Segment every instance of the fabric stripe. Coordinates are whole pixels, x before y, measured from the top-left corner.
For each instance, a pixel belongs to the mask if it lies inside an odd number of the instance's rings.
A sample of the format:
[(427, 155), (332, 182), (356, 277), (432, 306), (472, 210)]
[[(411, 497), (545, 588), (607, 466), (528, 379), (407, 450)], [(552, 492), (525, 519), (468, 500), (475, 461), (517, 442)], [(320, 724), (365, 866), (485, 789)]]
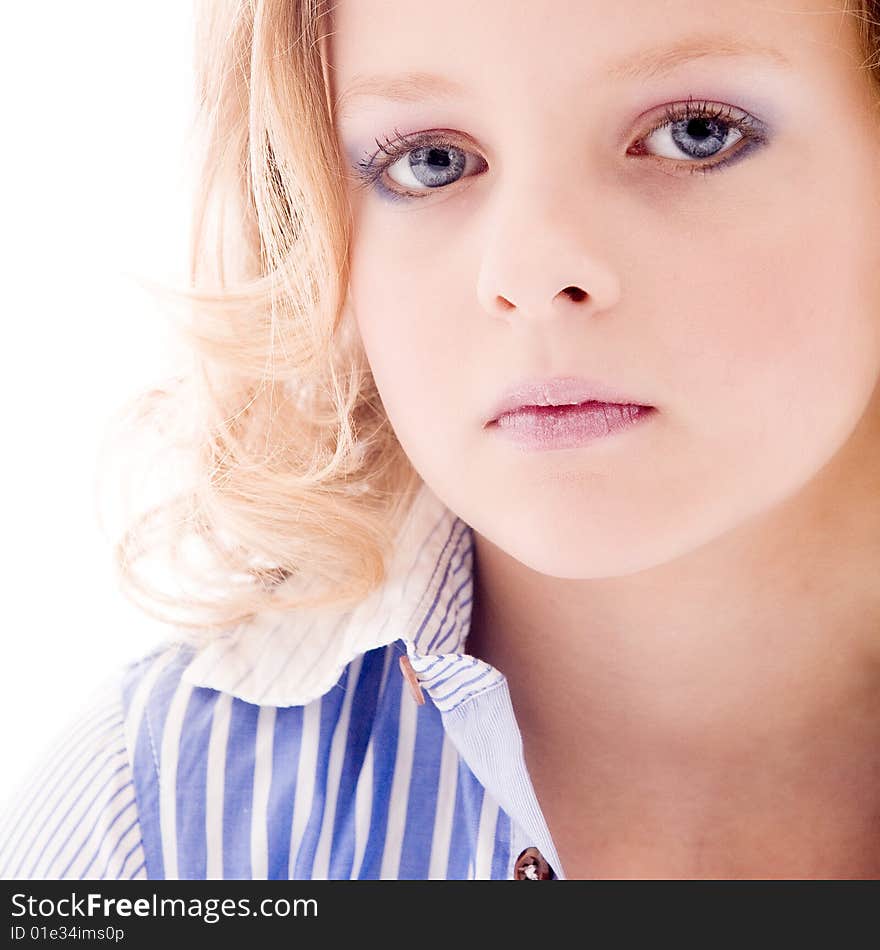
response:
[(446, 870), (446, 879), (462, 880), (472, 876), (474, 842), (478, 826), (475, 816), (479, 814), (482, 801), (483, 790), (474, 780), (472, 775), (464, 762), (459, 758), (453, 829), (449, 849), (449, 858)]
[[(363, 765), (358, 775), (355, 792), (355, 819), (354, 851), (349, 879), (359, 879), (369, 875), (369, 864), (364, 875), (365, 861), (370, 833), (373, 828), (374, 806), (374, 794), (377, 787), (377, 780), (374, 769), (376, 734), (377, 736), (376, 721), (382, 716), (375, 711), (384, 709), (389, 696), (388, 687), (390, 674), (398, 652), (390, 645), (383, 650), (382, 674), (377, 703), (372, 710), (369, 739), (367, 744)], [(400, 680), (396, 675), (393, 680)]]
[(15, 867), (12, 875), (31, 879), (46, 878), (50, 869), (49, 857), (53, 853), (48, 850), (58, 835), (64, 834), (66, 827), (76, 828), (81, 820), (80, 803), (94, 789), (101, 789), (106, 774), (111, 778), (124, 767), (125, 747), (113, 744), (112, 739), (118, 737), (122, 721), (118, 719), (112, 731), (104, 734), (101, 738), (111, 740), (99, 748), (85, 750), (82, 759), (76, 763), (70, 774), (63, 776), (50, 799), (51, 805), (46, 808), (41, 821), (37, 824), (35, 836), (29, 844), (27, 858)]
[(163, 856), (166, 879), (179, 879), (177, 856), (178, 852), (177, 826), (178, 763), (182, 727), (193, 687), (187, 683), (179, 681), (175, 684), (173, 696), (162, 728), (160, 746), (161, 779), (160, 784), (160, 815)]
[(372, 806), (370, 816), (370, 827), (358, 877), (362, 879), (379, 879), (384, 857), (386, 831), (389, 815), (390, 791), (396, 774), (401, 699), (410, 701), (412, 697), (402, 697), (403, 679), (392, 663), (382, 695), (382, 700), (376, 719), (371, 745), (373, 751), (372, 768)]
[(296, 879), (311, 879), (314, 869), (314, 862), (327, 806), (328, 786), (328, 770), (330, 765), (331, 745), (334, 738), (347, 688), (350, 665), (342, 674), (336, 688), (331, 690), (321, 698), (316, 753), (316, 766), (312, 781), (313, 793), (307, 822), (302, 834), (296, 866)]
[(137, 860), (142, 851), (139, 847), (139, 842), (130, 848), (124, 857), (119, 870), (115, 875), (115, 879), (130, 879), (129, 871), (133, 867), (135, 867)]
[(492, 869), (491, 873), (492, 879), (506, 879), (508, 865), (511, 861), (510, 846), (510, 819), (503, 809), (499, 809), (496, 825), (495, 838), (495, 847), (492, 862)]
[(458, 778), (458, 757), (454, 747), (445, 734), (443, 738), (437, 799), (430, 852), (430, 861), (427, 872), (427, 879), (444, 879), (449, 861)]
[[(133, 798), (120, 804), (119, 808), (110, 820), (102, 830), (102, 835), (97, 849), (84, 867), (76, 877), (80, 880), (98, 877), (101, 869), (108, 864), (120, 835), (120, 831), (129, 827), (132, 821), (137, 815), (136, 800)], [(145, 863), (142, 845), (139, 849), (139, 857)]]
[[(301, 741), (298, 759), (289, 853), (290, 861), (288, 876), (291, 880), (301, 879), (298, 874), (300, 855), (309, 817), (312, 810), (314, 796), (319, 744), (322, 698), (303, 707)], [(310, 864), (308, 853), (303, 852), (304, 859)]]
[(472, 602), (473, 579), (472, 574), (472, 546), (468, 529), (464, 529), (456, 546), (455, 555), (451, 562), (452, 570), (449, 580), (449, 584), (455, 584), (447, 601), (443, 614), (440, 618), (435, 642), (430, 645), (431, 651), (458, 650), (463, 646), (467, 631), (470, 625), (470, 610), (466, 609)]
[[(316, 851), (310, 879), (317, 880), (327, 880), (329, 876), (331, 845), (336, 827), (340, 786), (347, 748), (349, 743), (349, 727), (353, 700), (357, 692), (357, 685), (364, 657), (359, 657), (349, 665), (345, 674), (344, 697), (340, 713), (334, 727), (325, 782), (324, 803), (320, 833), (316, 847)], [(345, 803), (345, 793), (343, 793), (342, 802), (343, 808)]]
[[(460, 522), (452, 524), (449, 537), (435, 568), (434, 576), (440, 578), (433, 600), (427, 610), (419, 630), (414, 638), (422, 652), (433, 653), (437, 649), (442, 632), (440, 624), (445, 613), (437, 608), (449, 595), (449, 579), (452, 568), (452, 557), (458, 548), (458, 544), (467, 537), (469, 529)], [(422, 649), (422, 645), (427, 641), (427, 647)]]
[(53, 834), (51, 845), (44, 856), (47, 877), (62, 878), (65, 871), (79, 855), (87, 837), (107, 808), (107, 794), (116, 795), (131, 788), (125, 750), (123, 746), (112, 756), (103, 774), (96, 780), (90, 782), (81, 799), (73, 804), (60, 823), (60, 829)]
[(230, 694), (221, 694), (214, 705), (209, 739), (205, 801), (206, 867), (207, 878), (212, 880), (223, 879), (225, 863), (224, 848), (224, 827), (227, 750), (232, 706), (234, 701)]
[(269, 814), (269, 800), (272, 780), (273, 750), (276, 716), (276, 707), (260, 707), (258, 716), (254, 770), (253, 805), (250, 830), (252, 879), (268, 880), (269, 843), (268, 838)]
[(417, 727), (412, 767), (407, 799), (406, 816), (400, 863), (396, 876), (405, 879), (426, 879), (430, 865), (435, 825), (445, 733), (439, 714), (433, 705), (416, 706)]
[(399, 704), (399, 719), (397, 737), (397, 751), (388, 800), (388, 812), (384, 845), (380, 869), (380, 879), (395, 879), (399, 877), (403, 840), (406, 827), (410, 783), (412, 779), (417, 727), (418, 707), (408, 691)]
[[(53, 877), (57, 879), (82, 879), (97, 856), (102, 839), (119, 815), (131, 808), (136, 815), (136, 807), (133, 784), (130, 778), (130, 772), (126, 767), (125, 776), (128, 780), (121, 784), (117, 782), (108, 783), (98, 807), (94, 813), (94, 822), (91, 827), (79, 840), (66, 863)], [(107, 809), (119, 809), (107, 826)]]
[(236, 699), (231, 705), (227, 738), (226, 755), (223, 770), (225, 778), (223, 804), (223, 877), (229, 879), (245, 880), (252, 878), (251, 849), (253, 797), (257, 727), (259, 706)]
[(491, 879), (492, 871), (492, 861), (494, 853), (497, 821), (499, 810), (498, 805), (490, 795), (484, 793), (480, 814), (474, 856), (474, 878), (481, 880)]
[[(389, 646), (368, 651), (364, 656), (351, 704), (344, 761), (338, 781), (338, 793), (328, 874), (330, 879), (347, 879), (351, 876), (356, 854), (362, 855), (365, 834), (358, 836), (358, 809), (364, 807), (363, 802), (358, 803), (358, 795), (362, 787), (360, 780), (365, 768), (369, 742), (380, 689), (394, 651)], [(362, 785), (365, 791), (369, 791), (369, 779)], [(367, 821), (363, 831), (369, 826)]]
[(100, 877), (104, 879), (118, 879), (130, 848), (138, 842), (138, 823), (136, 815), (121, 832), (104, 865)]
[(177, 755), (176, 812), (178, 878), (185, 880), (205, 879), (207, 875), (207, 817), (209, 753), (214, 716), (218, 695), (215, 691), (197, 687), (191, 692), (181, 731)]
[(271, 880), (288, 880), (291, 863), (291, 843), (294, 803), (302, 737), (304, 731), (303, 722), (303, 707), (285, 707), (276, 711), (272, 766), (272, 780), (269, 797), (268, 841), (269, 845), (268, 875)]
[(480, 691), (494, 687), (499, 681), (497, 671), (483, 667), (473, 671), (458, 671), (442, 684), (443, 691), (438, 690), (433, 696), (435, 704), (443, 711), (447, 711), (466, 699)]
[(349, 875), (350, 879), (360, 879), (365, 855), (373, 808), (373, 790), (375, 786), (373, 765), (374, 759), (374, 748), (372, 742), (368, 747), (364, 760), (364, 764), (357, 784), (355, 800), (355, 818), (354, 851)]

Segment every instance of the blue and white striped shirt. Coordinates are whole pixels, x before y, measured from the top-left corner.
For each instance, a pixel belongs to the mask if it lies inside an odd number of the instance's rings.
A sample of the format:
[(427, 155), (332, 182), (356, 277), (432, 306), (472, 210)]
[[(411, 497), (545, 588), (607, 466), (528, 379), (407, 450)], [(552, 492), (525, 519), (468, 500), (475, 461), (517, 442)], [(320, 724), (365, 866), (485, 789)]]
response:
[(423, 484), (400, 536), (386, 583), (353, 610), (265, 613), (202, 646), (174, 638), (123, 669), (75, 721), (0, 818), (0, 877), (17, 879), (513, 879), (521, 852), (536, 847), (559, 880), (565, 876), (524, 762), (521, 738), (503, 673), (463, 651), (470, 624), (473, 583), (473, 532)]

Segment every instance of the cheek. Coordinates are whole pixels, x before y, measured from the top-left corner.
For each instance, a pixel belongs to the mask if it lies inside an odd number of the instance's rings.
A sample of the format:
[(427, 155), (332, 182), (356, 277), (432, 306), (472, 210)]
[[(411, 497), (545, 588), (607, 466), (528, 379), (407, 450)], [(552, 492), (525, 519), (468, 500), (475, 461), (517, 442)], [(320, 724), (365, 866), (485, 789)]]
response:
[[(809, 208), (795, 194), (785, 195), (749, 226), (717, 233), (683, 283), (687, 290), (673, 309), (675, 334), (657, 330), (664, 343), (665, 364), (676, 369), (674, 405), (711, 439), (786, 454), (797, 441), (842, 440), (855, 423), (876, 382), (878, 367), (878, 287), (876, 263), (870, 250), (878, 239), (876, 223), (866, 215), (841, 215), (841, 206), (858, 199), (830, 193), (812, 195)], [(691, 259), (696, 244), (688, 241)]]
[(452, 302), (457, 298), (448, 266), (437, 266), (437, 247), (399, 246), (388, 238), (354, 245), (351, 261), (350, 298), (363, 344), (383, 405), (401, 444), (417, 466), (421, 441), (453, 440), (461, 409), (466, 401), (459, 381), (464, 342), (462, 326), (469, 316)]

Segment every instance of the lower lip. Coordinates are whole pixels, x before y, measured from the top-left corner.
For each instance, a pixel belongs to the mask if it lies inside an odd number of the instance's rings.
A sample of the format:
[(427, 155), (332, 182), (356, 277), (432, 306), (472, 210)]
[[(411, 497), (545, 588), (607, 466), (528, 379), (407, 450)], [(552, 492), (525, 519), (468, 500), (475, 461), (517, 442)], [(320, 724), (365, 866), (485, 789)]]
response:
[(643, 423), (657, 412), (654, 407), (588, 402), (571, 406), (532, 406), (502, 415), (488, 427), (524, 448), (542, 450), (580, 447), (618, 432), (631, 429)]

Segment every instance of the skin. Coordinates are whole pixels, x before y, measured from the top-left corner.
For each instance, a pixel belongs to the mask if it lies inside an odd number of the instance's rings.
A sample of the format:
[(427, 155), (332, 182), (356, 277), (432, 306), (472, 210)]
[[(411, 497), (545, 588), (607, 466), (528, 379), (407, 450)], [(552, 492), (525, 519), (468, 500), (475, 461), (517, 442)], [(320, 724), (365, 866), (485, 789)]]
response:
[[(449, 0), (440, 8), (391, 0), (343, 0), (335, 6), (329, 48), (331, 93), (338, 98), (359, 75), (424, 69), (464, 84), (467, 97), (402, 103), (374, 97), (347, 100), (335, 117), (340, 146), (352, 166), (386, 136), (448, 129), (473, 164), (409, 201), (392, 202), (350, 178), (353, 235), (349, 300), (389, 419), (409, 459), (436, 494), (475, 530), (475, 595), (468, 649), (506, 674), (536, 792), (568, 877), (880, 877), (880, 387), (880, 127), (874, 89), (861, 69), (855, 27), (832, 2), (653, 1), (523, 3)], [(525, 452), (483, 425), (502, 390), (523, 377), (561, 374), (599, 379), (659, 411), (645, 425), (577, 449)], [(631, 152), (664, 107), (692, 96), (761, 118), (767, 139), (735, 163), (705, 175), (687, 172), (699, 159)], [(696, 32), (755, 39), (784, 53), (788, 68), (761, 57), (701, 56), (660, 77), (610, 78), (605, 64)], [(708, 165), (738, 148), (736, 142), (701, 162)]]

